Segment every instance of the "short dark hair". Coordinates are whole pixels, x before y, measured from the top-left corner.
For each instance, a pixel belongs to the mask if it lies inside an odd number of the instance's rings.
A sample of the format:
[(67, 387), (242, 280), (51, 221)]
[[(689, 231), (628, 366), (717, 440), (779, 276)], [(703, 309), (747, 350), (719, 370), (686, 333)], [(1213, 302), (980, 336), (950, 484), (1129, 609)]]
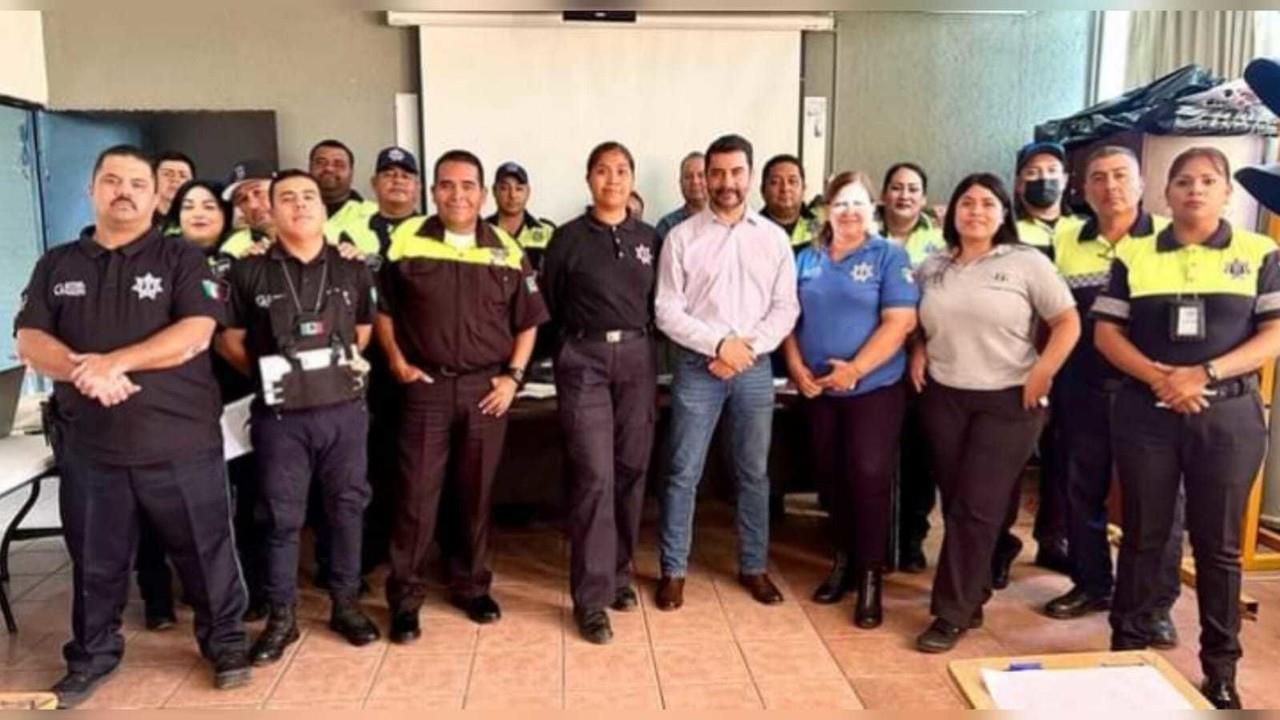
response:
[(354, 155), (350, 148), (345, 144), (337, 139), (330, 138), (322, 140), (314, 145), (309, 152), (308, 159), (309, 162), (313, 161), (316, 152), (322, 148), (334, 148), (343, 150), (347, 155), (349, 163), (354, 167)]
[(230, 203), (222, 200), (223, 185), (215, 181), (199, 179), (192, 179), (181, 185), (174, 195), (173, 201), (166, 216), (166, 224), (176, 227), (180, 226), (181, 207), (187, 195), (196, 188), (204, 188), (213, 195), (224, 220), (223, 237), (230, 235), (232, 231), (233, 211)]
[(884, 176), (881, 190), (881, 194), (887, 191), (894, 175), (899, 171), (906, 168), (919, 176), (921, 180), (921, 188), (923, 193), (927, 194), (928, 190), (928, 179), (927, 175), (922, 167), (916, 163), (908, 161), (904, 161), (895, 163), (889, 167)]
[(587, 160), (587, 173), (589, 174), (601, 157), (608, 152), (619, 152), (624, 155), (634, 175), (635, 169), (635, 162), (632, 154), (626, 146), (619, 142), (615, 141), (606, 141), (599, 144), (592, 149)]
[(146, 164), (150, 168), (153, 181), (155, 181), (155, 164), (151, 156), (139, 147), (129, 144), (119, 144), (107, 148), (99, 153), (95, 161), (91, 175), (91, 180), (95, 178), (101, 169), (106, 159), (110, 157), (126, 157), (138, 160)]
[(1198, 158), (1207, 159), (1229, 184), (1231, 177), (1229, 159), (1222, 151), (1216, 148), (1207, 146), (1195, 146), (1185, 150), (1174, 158), (1168, 172), (1166, 182), (1170, 184), (1187, 163), (1194, 159)]
[(799, 158), (791, 154), (780, 154), (774, 156), (767, 161), (763, 168), (761, 175), (761, 187), (766, 187), (771, 171), (777, 166), (783, 164), (794, 164), (798, 169), (802, 182), (805, 178), (805, 175), (803, 166)]
[(1097, 160), (1105, 157), (1118, 156), (1124, 156), (1130, 158), (1136, 166), (1141, 167), (1141, 163), (1137, 154), (1130, 148), (1120, 145), (1112, 145), (1103, 145), (1092, 150), (1087, 156), (1083, 166), (1087, 177), (1090, 166)]
[(947, 246), (954, 249), (960, 245), (960, 237), (956, 224), (956, 208), (961, 197), (974, 186), (980, 186), (991, 192), (999, 201), (1004, 211), (1004, 217), (993, 238), (993, 245), (1016, 244), (1020, 242), (1014, 219), (1014, 208), (1010, 195), (1003, 182), (993, 173), (980, 172), (968, 175), (960, 181), (952, 195), (946, 211), (943, 233)]
[(304, 178), (311, 181), (319, 190), (319, 182), (310, 172), (296, 168), (279, 171), (271, 179), (268, 189), (268, 196), (270, 201), (274, 204), (274, 191), (277, 185), (282, 182), (287, 180), (299, 178)]
[(460, 149), (453, 149), (442, 154), (435, 163), (433, 169), (433, 184), (438, 180), (439, 172), (442, 165), (448, 162), (459, 162), (469, 164), (475, 167), (479, 176), (479, 185), (484, 186), (484, 171), (482, 163), (478, 157), (469, 151)]
[(153, 168), (158, 172), (160, 165), (165, 162), (181, 162), (187, 165), (190, 172), (193, 177), (197, 174), (196, 166), (193, 160), (187, 155), (179, 151), (173, 150), (167, 150), (158, 154), (154, 160)]
[(727, 134), (716, 138), (708, 147), (705, 153), (706, 160), (709, 165), (713, 155), (720, 154), (728, 154), (736, 152), (743, 152), (746, 157), (749, 170), (753, 165), (753, 146), (746, 138), (736, 134)]

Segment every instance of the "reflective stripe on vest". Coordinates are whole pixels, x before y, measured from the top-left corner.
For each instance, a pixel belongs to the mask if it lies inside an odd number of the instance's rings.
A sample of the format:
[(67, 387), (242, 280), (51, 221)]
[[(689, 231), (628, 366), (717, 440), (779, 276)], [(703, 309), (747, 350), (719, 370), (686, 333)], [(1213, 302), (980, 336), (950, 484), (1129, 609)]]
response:
[(1053, 225), (1033, 217), (1024, 218), (1016, 221), (1016, 228), (1021, 242), (1045, 250), (1053, 247), (1053, 239), (1056, 234), (1073, 229), (1077, 230), (1084, 225), (1084, 219), (1070, 215), (1062, 215)]
[(363, 227), (367, 228), (369, 219), (378, 211), (377, 203), (370, 201), (357, 201), (351, 198), (335, 213), (325, 221), (324, 232), (331, 243), (336, 241), (344, 231), (351, 235), (353, 229)]
[(504, 246), (500, 248), (474, 246), (460, 250), (440, 239), (421, 236), (417, 234), (427, 218), (420, 216), (405, 221), (391, 234), (391, 242), (386, 259), (393, 262), (405, 260), (422, 259), (499, 266), (520, 270), (524, 254), (519, 244), (502, 229), (490, 226)]
[(1202, 245), (1188, 245), (1167, 253), (1158, 251), (1157, 235), (1131, 240), (1117, 247), (1116, 255), (1125, 264), (1131, 300), (1151, 296), (1177, 296), (1182, 294), (1256, 297), (1258, 290), (1258, 274), (1267, 255), (1277, 250), (1276, 241), (1266, 236), (1232, 227), (1232, 234), (1228, 246), (1220, 249)]
[[(518, 244), (523, 248), (534, 249), (545, 249), (549, 243), (553, 230), (550, 226), (540, 223), (535, 226), (531, 226), (527, 224), (521, 226), (521, 230), (515, 239)], [(496, 229), (502, 229), (495, 225), (490, 225)]]
[(1114, 244), (1100, 235), (1095, 238), (1082, 240), (1080, 236), (1085, 226), (1084, 222), (1058, 226), (1052, 237), (1052, 245), (1054, 249), (1054, 260), (1059, 272), (1071, 289), (1105, 286), (1109, 279), (1111, 264), (1121, 244), (1131, 241), (1151, 239), (1169, 224), (1169, 218), (1152, 214), (1152, 232), (1147, 235), (1132, 236), (1124, 235)]

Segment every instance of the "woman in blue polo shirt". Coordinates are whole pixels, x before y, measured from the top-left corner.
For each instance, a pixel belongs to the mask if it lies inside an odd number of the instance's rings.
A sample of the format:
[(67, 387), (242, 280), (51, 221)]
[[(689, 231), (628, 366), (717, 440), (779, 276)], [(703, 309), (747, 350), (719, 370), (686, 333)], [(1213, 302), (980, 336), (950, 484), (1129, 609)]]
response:
[(858, 594), (854, 620), (859, 627), (874, 628), (881, 623), (881, 572), (887, 555), (892, 491), (898, 460), (898, 444), (905, 403), (905, 340), (916, 324), (916, 307), (919, 297), (906, 252), (875, 233), (869, 180), (861, 173), (843, 172), (833, 178), (826, 189), (828, 220), (812, 247), (804, 249), (796, 259), (801, 317), (784, 347), (789, 374), (806, 401), (812, 465), (819, 487), (828, 492), (833, 542), (837, 554), (847, 554)]

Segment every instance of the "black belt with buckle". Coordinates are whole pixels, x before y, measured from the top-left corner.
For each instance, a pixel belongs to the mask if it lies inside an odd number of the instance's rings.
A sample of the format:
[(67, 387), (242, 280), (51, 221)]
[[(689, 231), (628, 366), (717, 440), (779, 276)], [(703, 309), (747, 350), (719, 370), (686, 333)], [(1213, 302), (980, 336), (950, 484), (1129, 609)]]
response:
[(646, 337), (650, 334), (649, 328), (634, 330), (569, 331), (565, 332), (566, 337), (577, 340), (601, 341), (606, 343), (615, 344), (630, 340)]
[(502, 365), (494, 365), (473, 369), (462, 369), (452, 368), (436, 365), (420, 365), (421, 369), (428, 375), (433, 378), (443, 378), (450, 379), (473, 375), (480, 375), (493, 376), (499, 374)]

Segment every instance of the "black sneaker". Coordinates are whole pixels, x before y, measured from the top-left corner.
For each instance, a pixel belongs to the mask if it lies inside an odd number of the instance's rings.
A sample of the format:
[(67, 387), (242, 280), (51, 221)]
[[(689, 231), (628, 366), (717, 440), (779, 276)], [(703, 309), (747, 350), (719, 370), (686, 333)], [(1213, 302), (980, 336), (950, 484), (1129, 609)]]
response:
[(213, 664), (215, 689), (223, 690), (237, 688), (248, 684), (251, 679), (251, 664), (246, 649), (239, 649), (222, 653)]
[(89, 698), (97, 688), (101, 684), (116, 670), (114, 668), (97, 674), (78, 671), (70, 671), (50, 689), (57, 697), (59, 709), (68, 709), (76, 707)]
[(617, 590), (614, 600), (611, 604), (611, 608), (616, 611), (625, 612), (634, 611), (639, 605), (638, 595), (633, 587), (629, 586)]

